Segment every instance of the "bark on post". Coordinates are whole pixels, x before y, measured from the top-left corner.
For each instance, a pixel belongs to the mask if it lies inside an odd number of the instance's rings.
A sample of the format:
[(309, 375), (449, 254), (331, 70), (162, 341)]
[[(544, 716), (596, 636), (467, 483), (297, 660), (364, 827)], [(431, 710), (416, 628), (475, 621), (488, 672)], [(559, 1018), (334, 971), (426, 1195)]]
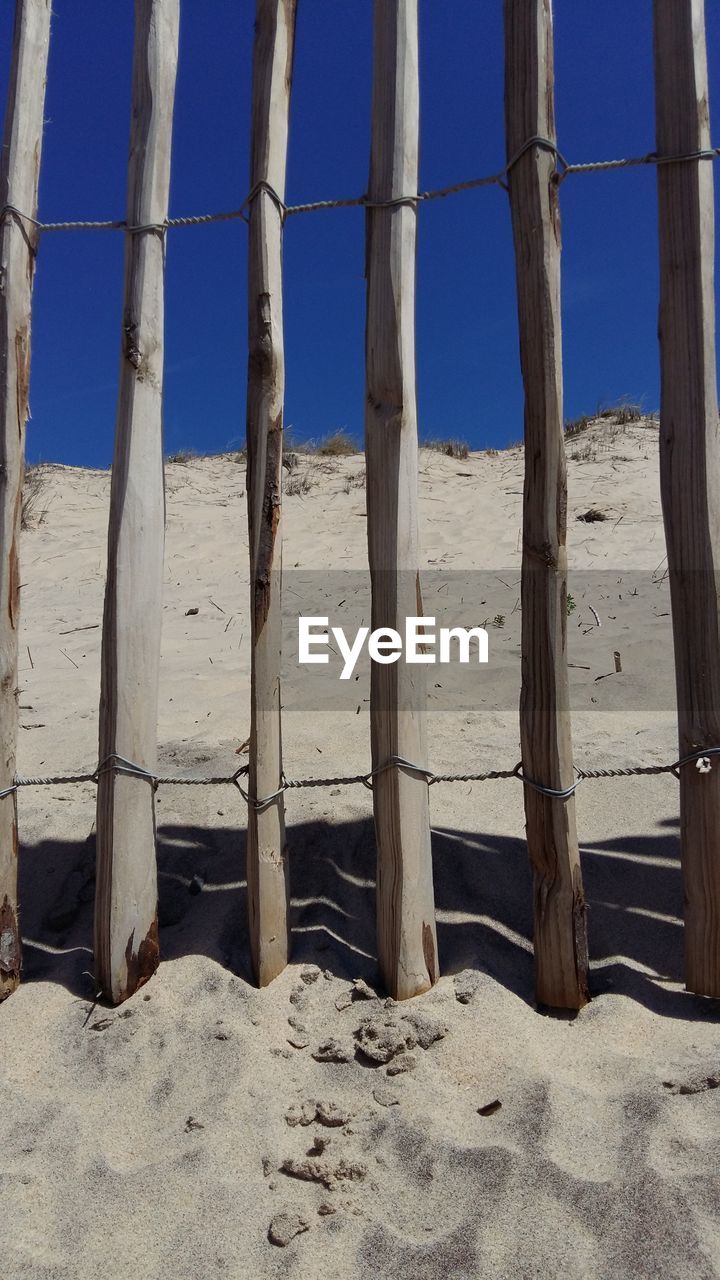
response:
[[(509, 183), (516, 262), (521, 364), (525, 391), (525, 466), (522, 572), (522, 682), (520, 722), (524, 774), (548, 788), (564, 790), (574, 783), (566, 647), (567, 581), (566, 527), (566, 466), (563, 435), (560, 293), (560, 224), (553, 152), (536, 145), (528, 149), (511, 169)], [(527, 785), (524, 790), (528, 846), (534, 880), (534, 936), (537, 1000), (546, 1006), (578, 1009), (588, 1000), (586, 925), (573, 796), (564, 800), (544, 795)], [(529, 139), (540, 136), (554, 143), (552, 0), (505, 0), (507, 156), (511, 159)]]
[[(284, 201), (288, 124), (294, 42), (296, 0), (257, 0), (253, 71), (251, 189), (253, 194), (249, 207), (248, 321), (249, 341), (247, 417), (247, 485), (251, 597), (251, 734), (250, 739), (247, 871), (250, 953), (258, 985), (268, 985), (286, 966), (289, 953), (289, 891), (283, 793), (278, 794), (282, 780), (280, 680), (281, 666), (281, 530), (284, 367), (282, 292), (282, 247), (283, 213), (278, 201)], [(259, 810), (254, 800), (268, 800)]]
[(154, 788), (152, 781), (122, 766), (124, 761), (152, 773), (156, 769), (158, 696), (165, 514), (162, 429), (164, 285), (165, 235), (162, 225), (167, 216), (173, 107), (177, 61), (179, 0), (136, 0), (127, 214), (128, 226), (148, 228), (126, 235), (125, 289), (115, 450), (112, 472), (107, 573), (102, 648), (95, 930), (96, 978), (106, 997), (119, 1004), (151, 976), (158, 964), (157, 899)]
[(25, 219), (5, 208), (9, 205), (32, 218), (36, 217), (51, 9), (51, 0), (17, 0), (0, 172), (0, 306), (0, 582), (0, 793), (5, 793), (0, 800), (0, 1001), (16, 988), (20, 979), (21, 951), (17, 901), (17, 819), (16, 794), (12, 789), (16, 768), (19, 604), (18, 548), (20, 535), (26, 423), (28, 415), (32, 286), (38, 233)]
[[(661, 488), (672, 601), (680, 757), (720, 744), (720, 452), (715, 348), (713, 164), (706, 158), (658, 165), (657, 175), (659, 200), (661, 408), (660, 439)], [(711, 773), (700, 774), (691, 762), (680, 769), (680, 811), (685, 910), (686, 987), (699, 994), (720, 997), (720, 768), (714, 758)], [(657, 152), (660, 157), (688, 155), (710, 147), (707, 62), (703, 0), (654, 0)]]
[[(366, 406), (365, 419), (368, 536), (372, 594), (372, 628), (390, 628), (404, 634), (406, 618), (421, 614), (418, 574), (417, 482), (417, 428), (414, 333), (416, 206), (410, 202), (367, 210)], [(373, 793), (377, 852), (377, 926), (379, 963), (383, 980), (392, 997), (403, 999), (424, 992), (437, 980), (438, 972), (427, 780), (423, 775), (395, 764), (374, 778)], [(417, 0), (375, 0), (371, 163), (368, 195), (371, 202), (411, 197), (417, 194), (419, 105), (417, 26)], [(383, 767), (395, 755), (423, 768), (427, 767), (425, 669), (401, 661), (386, 665), (371, 663), (371, 735), (373, 768)]]

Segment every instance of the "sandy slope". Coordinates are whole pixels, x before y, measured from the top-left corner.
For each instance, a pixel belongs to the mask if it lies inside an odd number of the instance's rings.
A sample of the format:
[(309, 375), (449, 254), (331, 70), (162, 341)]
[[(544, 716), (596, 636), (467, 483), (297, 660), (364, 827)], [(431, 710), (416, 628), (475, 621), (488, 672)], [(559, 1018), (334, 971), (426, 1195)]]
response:
[[(431, 994), (398, 1008), (351, 989), (353, 978), (375, 979), (371, 797), (362, 787), (291, 792), (288, 797), (296, 961), (268, 992), (249, 986), (245, 942), (244, 811), (233, 789), (162, 789), (158, 802), (162, 966), (152, 983), (119, 1011), (92, 1005), (93, 787), (24, 790), (20, 796), (25, 984), (0, 1010), (0, 1256), (8, 1278), (95, 1277), (399, 1277), (416, 1280), (495, 1276), (713, 1276), (720, 1274), (718, 1106), (718, 1005), (683, 993), (676, 782), (665, 777), (586, 783), (577, 796), (596, 998), (575, 1021), (543, 1017), (533, 1009), (530, 905), (520, 785), (512, 782), (436, 786), (431, 792), (442, 981)], [(667, 761), (674, 753), (671, 650), (654, 426), (601, 423), (570, 444), (571, 668), (577, 760), (601, 764)], [(425, 610), (469, 625), (489, 620), (490, 666), (470, 683), (444, 674), (429, 681), (431, 761), (438, 771), (514, 765), (518, 757), (520, 450), (459, 461), (424, 451), (420, 459)], [(247, 734), (248, 626), (244, 469), (229, 457), (168, 466), (167, 560), (159, 730), (162, 767), (199, 773), (232, 773)], [(95, 764), (100, 621), (109, 480), (107, 474), (52, 467), (42, 496), (46, 520), (24, 537), (20, 771), (73, 771)], [(301, 461), (312, 487), (287, 499), (284, 555), (288, 590), (306, 611), (359, 620), (366, 612), (363, 458)], [(367, 670), (340, 693), (336, 679), (297, 678), (289, 618), (285, 726), (287, 773), (292, 777), (360, 771), (368, 763)], [(355, 1051), (366, 1019), (390, 1021), (383, 1034), (426, 1040), (428, 1019), (446, 1034), (409, 1052), (415, 1066), (395, 1076)], [(268, 1242), (269, 1223), (284, 1211), (308, 1226), (283, 1249)], [(348, 1062), (316, 1061), (312, 1054), (330, 1037)], [(585, 525), (575, 518), (592, 506), (606, 512), (606, 522)], [(317, 1102), (336, 1105), (337, 1127), (318, 1120)], [(320, 1171), (329, 1186), (292, 1175)]]

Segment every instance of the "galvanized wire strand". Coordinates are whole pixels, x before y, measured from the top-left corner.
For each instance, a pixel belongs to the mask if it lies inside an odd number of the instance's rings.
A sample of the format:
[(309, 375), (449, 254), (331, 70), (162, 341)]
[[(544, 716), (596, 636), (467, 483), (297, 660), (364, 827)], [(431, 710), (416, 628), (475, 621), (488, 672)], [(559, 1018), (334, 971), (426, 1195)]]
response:
[(720, 154), (720, 148), (710, 148), (675, 156), (660, 156), (656, 153), (652, 152), (640, 157), (585, 163), (567, 164), (560, 176), (561, 180), (572, 174), (580, 174), (590, 172), (597, 172), (649, 165), (657, 167), (679, 163), (705, 159), (716, 160)]
[(214, 213), (173, 217), (159, 223), (128, 225), (127, 220), (81, 220), (54, 222), (43, 222), (27, 214), (10, 204), (4, 205), (0, 211), (0, 221), (4, 221), (7, 215), (11, 215), (32, 226), (40, 233), (74, 230), (123, 230), (131, 234), (153, 231), (163, 234), (167, 228), (187, 227), (236, 220), (248, 221), (245, 212), (248, 200), (239, 209)]
[(414, 205), (475, 189), (495, 185), (506, 188), (506, 179), (515, 165), (528, 150), (538, 146), (554, 155), (557, 167), (556, 182), (562, 182), (572, 175), (648, 166), (658, 166), (702, 160), (716, 160), (720, 154), (720, 148), (708, 148), (680, 155), (660, 156), (653, 151), (642, 156), (581, 163), (569, 163), (552, 140), (539, 136), (527, 140), (499, 171), (485, 176), (385, 201), (372, 201), (367, 194), (352, 198), (316, 201), (287, 206), (269, 183), (262, 181), (254, 186), (238, 209), (226, 211), (168, 218), (160, 223), (129, 225), (126, 220), (99, 220), (43, 222), (10, 204), (5, 204), (0, 211), (0, 222), (11, 216), (31, 226), (39, 233), (79, 230), (122, 230), (130, 234), (154, 231), (162, 235), (167, 229), (196, 226), (229, 221), (248, 221), (247, 211), (251, 203), (263, 192), (274, 201), (282, 218), (318, 211), (356, 207), (380, 209), (409, 204)]
[(576, 772), (579, 780), (594, 780), (606, 778), (613, 778), (635, 776), (649, 776), (675, 772), (676, 765), (656, 765), (654, 766), (642, 766), (621, 768), (586, 770), (578, 768)]
[(428, 778), (429, 785), (446, 782), (480, 782), (510, 779), (517, 776), (516, 769), (491, 770), (483, 773), (445, 774), (433, 774)]
[(0, 800), (17, 792), (20, 787), (31, 786), (40, 787), (58, 785), (65, 783), (70, 784), (92, 783), (97, 781), (96, 773), (85, 773), (73, 775), (61, 775), (41, 777), (29, 777), (17, 775), (12, 785), (0, 791)]
[(564, 801), (574, 794), (579, 781), (670, 774), (679, 777), (680, 768), (694, 763), (703, 775), (711, 770), (711, 757), (720, 755), (720, 746), (711, 746), (692, 752), (669, 764), (644, 765), (591, 769), (575, 768), (576, 782), (564, 789), (549, 787), (527, 776), (520, 761), (514, 768), (475, 772), (437, 774), (400, 756), (393, 756), (367, 773), (347, 776), (290, 779), (282, 772), (280, 786), (268, 796), (255, 799), (240, 785), (240, 778), (248, 775), (249, 765), (240, 766), (233, 774), (200, 778), (156, 774), (116, 754), (110, 755), (98, 765), (94, 772), (69, 775), (35, 776), (17, 775), (12, 785), (0, 791), (0, 800), (16, 793), (20, 788), (91, 783), (97, 783), (101, 775), (109, 772), (146, 779), (155, 787), (167, 785), (182, 786), (203, 786), (234, 785), (250, 808), (261, 811), (286, 791), (311, 788), (362, 785), (372, 790), (374, 778), (395, 767), (424, 778), (428, 785), (458, 782), (469, 783), (516, 779), (545, 796)]
[(358, 775), (333, 777), (329, 778), (319, 778), (285, 779), (285, 790), (331, 786), (356, 785), (368, 785), (368, 774), (360, 774)]

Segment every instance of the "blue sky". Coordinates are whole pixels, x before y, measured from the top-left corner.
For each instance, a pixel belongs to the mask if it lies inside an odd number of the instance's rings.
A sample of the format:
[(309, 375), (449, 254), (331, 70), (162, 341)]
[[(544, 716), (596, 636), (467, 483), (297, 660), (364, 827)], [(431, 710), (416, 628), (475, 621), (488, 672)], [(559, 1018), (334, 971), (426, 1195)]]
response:
[[(417, 338), (420, 437), (455, 435), (478, 447), (503, 446), (522, 435), (522, 391), (519, 368), (513, 257), (507, 196), (494, 187), (424, 205), (419, 214)], [(656, 196), (653, 168), (571, 178), (562, 186), (564, 331), (566, 418), (627, 396), (654, 410), (658, 403)], [(112, 456), (122, 294), (122, 232), (74, 232), (43, 238), (36, 278), (28, 458), (106, 466)], [(54, 0), (39, 216), (45, 219), (124, 217), (133, 15), (133, 0)], [(244, 443), (246, 352), (246, 228), (241, 222), (169, 232), (167, 270), (165, 451), (188, 447), (212, 453)], [(286, 421), (298, 439), (316, 438), (342, 426), (361, 437), (363, 416), (364, 230), (361, 210), (339, 210), (290, 219), (285, 234)], [(247, 191), (253, 0), (183, 0), (170, 211), (181, 215), (239, 206)], [(368, 181), (372, 0), (300, 0), (288, 168), (288, 203), (360, 194)], [(560, 147), (572, 161), (641, 154), (654, 148), (651, 0), (556, 0), (556, 102)], [(497, 170), (503, 159), (502, 0), (420, 0), (421, 86), (421, 187), (433, 187)], [(713, 119), (720, 109), (720, 4), (707, 5)], [(0, 71), (4, 98), (14, 5), (4, 0), (0, 9)]]

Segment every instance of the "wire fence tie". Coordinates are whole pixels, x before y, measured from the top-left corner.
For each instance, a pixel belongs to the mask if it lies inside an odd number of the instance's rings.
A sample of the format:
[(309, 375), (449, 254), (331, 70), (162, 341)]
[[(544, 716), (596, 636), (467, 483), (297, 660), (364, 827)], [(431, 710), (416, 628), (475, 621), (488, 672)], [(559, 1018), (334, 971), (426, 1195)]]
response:
[(720, 149), (716, 148), (706, 148), (682, 155), (678, 155), (660, 156), (656, 153), (649, 153), (648, 162), (653, 163), (659, 166), (667, 164), (679, 163), (706, 159), (715, 160), (720, 153)]
[(517, 778), (540, 794), (552, 798), (560, 800), (564, 800), (568, 799), (575, 794), (580, 778), (577, 778), (575, 782), (570, 786), (564, 789), (550, 788), (529, 778), (523, 771), (522, 761), (520, 761), (515, 768), (514, 773)]
[(550, 139), (540, 135), (535, 135), (527, 140), (513, 155), (507, 162), (503, 170), (497, 176), (498, 181), (510, 173), (513, 168), (524, 155), (528, 151), (535, 147), (548, 151), (554, 156), (556, 164), (561, 166), (558, 172), (558, 179), (562, 180), (569, 167), (567, 162), (555, 143)]
[(100, 762), (93, 776), (97, 782), (102, 774), (109, 772), (141, 777), (152, 783), (156, 787), (158, 783), (158, 777), (143, 767), (127, 759), (116, 753), (111, 753)]
[(241, 216), (254, 200), (262, 193), (267, 194), (276, 206), (283, 222), (287, 214), (287, 207), (273, 186), (267, 181), (261, 179), (253, 186), (244, 201), (241, 207)]
[(257, 812), (261, 812), (265, 809), (275, 800), (287, 790), (287, 783), (283, 774), (280, 787), (272, 793), (259, 799), (252, 797), (244, 789), (236, 778), (235, 783), (238, 790), (248, 806)]
[(372, 790), (372, 779), (382, 774), (392, 768), (399, 768), (425, 777), (426, 781), (429, 783), (433, 776), (433, 771), (427, 768), (418, 765), (402, 757), (393, 755), (386, 762), (381, 765), (374, 768), (367, 776), (366, 785)]
[(164, 235), (168, 228), (168, 220), (158, 223), (153, 223), (132, 225), (124, 224), (124, 229), (129, 236), (152, 231)]

